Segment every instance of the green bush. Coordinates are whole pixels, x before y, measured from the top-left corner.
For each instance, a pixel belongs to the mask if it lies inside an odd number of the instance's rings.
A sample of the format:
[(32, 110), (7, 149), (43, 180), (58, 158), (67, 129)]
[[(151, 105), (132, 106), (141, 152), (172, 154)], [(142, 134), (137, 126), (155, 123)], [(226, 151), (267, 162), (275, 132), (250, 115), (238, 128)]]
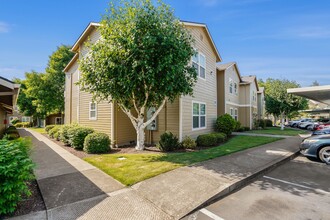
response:
[(22, 123), (20, 122), (18, 122), (13, 125), (17, 128), (19, 128), (23, 127)]
[(245, 128), (244, 127), (240, 127), (237, 131), (238, 132), (244, 132), (245, 130)]
[(0, 215), (9, 214), (15, 211), (18, 202), (21, 200), (23, 195), (31, 195), (30, 191), (28, 190), (27, 181), (32, 180), (33, 178), (32, 172), (33, 166), (32, 160), (29, 157), (29, 150), (32, 143), (27, 139), (20, 139), (11, 141), (4, 139), (0, 141), (0, 206)]
[(211, 135), (215, 136), (217, 140), (217, 144), (225, 142), (227, 138), (227, 135), (223, 133), (212, 133), (209, 135)]
[(166, 151), (164, 152), (171, 151), (175, 150), (179, 148), (179, 143), (178, 139), (173, 133), (169, 132), (165, 132), (160, 136), (160, 140), (157, 146), (161, 151)]
[(20, 137), (20, 136), (17, 130), (14, 126), (9, 126), (11, 127), (6, 128), (4, 132), (4, 137), (2, 138), (9, 140), (14, 140)]
[(83, 149), (85, 137), (89, 134), (93, 133), (95, 131), (91, 128), (85, 127), (76, 126), (68, 129), (67, 134), (68, 132), (69, 142), (70, 144), (73, 148), (78, 149)]
[(16, 127), (22, 128), (20, 127), (27, 128), (32, 127), (33, 123), (32, 125), (32, 122), (19, 122), (13, 125)]
[(185, 149), (195, 149), (197, 146), (196, 141), (190, 137), (188, 136), (186, 136), (181, 143), (181, 146)]
[(48, 134), (50, 130), (54, 128), (56, 126), (54, 125), (47, 125), (45, 128), (46, 133)]
[(272, 121), (270, 119), (266, 119), (264, 120), (265, 122), (265, 126), (268, 127), (272, 127), (273, 125)]
[(244, 128), (243, 126), (244, 131), (250, 131), (250, 127), (245, 126)]
[(259, 120), (256, 120), (256, 128), (260, 128), (260, 127), (264, 129), (266, 127), (266, 123), (265, 120), (261, 119), (257, 119)]
[(216, 131), (224, 133), (228, 136), (231, 135), (231, 134), (235, 127), (236, 123), (236, 122), (229, 114), (226, 114), (219, 116), (216, 121)]
[(74, 127), (78, 127), (78, 125), (76, 124), (66, 124), (68, 125), (63, 125), (60, 130), (59, 133), (59, 140), (63, 142), (64, 144), (69, 145), (70, 145), (69, 137), (68, 135), (68, 131), (69, 129)]
[(215, 146), (217, 143), (218, 139), (216, 135), (212, 134), (203, 134), (198, 136), (196, 141), (198, 146), (204, 147)]
[(241, 123), (238, 121), (237, 120), (235, 126), (234, 131), (239, 131), (239, 130), (241, 127)]
[(60, 130), (61, 126), (59, 125), (54, 126), (53, 128), (49, 130), (48, 134), (50, 138), (53, 138), (57, 139), (59, 130)]
[(88, 153), (105, 153), (110, 151), (110, 143), (111, 143), (110, 139), (108, 135), (103, 133), (92, 133), (87, 135), (84, 141), (84, 145), (83, 150)]

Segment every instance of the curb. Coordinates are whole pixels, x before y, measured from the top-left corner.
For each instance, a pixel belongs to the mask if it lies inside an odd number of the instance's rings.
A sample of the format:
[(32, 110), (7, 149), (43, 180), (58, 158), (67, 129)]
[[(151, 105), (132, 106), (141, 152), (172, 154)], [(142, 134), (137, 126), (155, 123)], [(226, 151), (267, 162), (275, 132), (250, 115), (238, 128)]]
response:
[(299, 155), (300, 151), (299, 150), (286, 157), (281, 159), (257, 172), (252, 174), (249, 176), (241, 180), (234, 183), (204, 202), (193, 210), (188, 213), (184, 216), (179, 219), (181, 219), (187, 216), (192, 214), (197, 211), (207, 206), (208, 206), (217, 201), (224, 198), (229, 195), (239, 190), (245, 186), (249, 184), (259, 177), (268, 172), (271, 171), (277, 167), (293, 159)]

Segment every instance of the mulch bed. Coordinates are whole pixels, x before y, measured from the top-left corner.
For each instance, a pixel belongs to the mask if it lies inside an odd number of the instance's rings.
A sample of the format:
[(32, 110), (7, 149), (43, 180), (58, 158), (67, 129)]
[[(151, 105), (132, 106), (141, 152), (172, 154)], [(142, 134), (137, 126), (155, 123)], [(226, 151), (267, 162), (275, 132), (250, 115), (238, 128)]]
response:
[[(161, 151), (158, 148), (153, 145), (151, 145), (145, 146), (145, 150), (141, 151), (135, 149), (135, 145), (127, 145), (116, 148), (112, 148), (110, 152), (108, 153), (101, 154), (101, 155), (112, 154), (130, 154), (151, 153), (165, 153)], [(82, 150), (77, 150), (71, 147), (66, 145), (62, 142), (54, 139), (48, 138), (50, 137), (46, 134), (42, 134), (46, 137), (64, 149), (68, 151), (74, 155), (82, 159), (88, 157), (94, 156), (99, 154), (89, 154), (85, 152)], [(213, 147), (203, 147), (201, 148), (199, 147), (195, 149), (180, 149), (170, 152), (165, 152), (168, 153), (176, 153), (193, 152), (207, 149)]]
[(30, 197), (25, 197), (24, 196), (22, 201), (18, 203), (16, 211), (13, 214), (4, 216), (0, 216), (0, 219), (8, 218), (18, 216), (24, 215), (35, 212), (46, 210), (46, 208), (39, 189), (38, 185), (36, 180), (31, 180), (33, 181), (28, 182), (28, 187), (32, 194)]

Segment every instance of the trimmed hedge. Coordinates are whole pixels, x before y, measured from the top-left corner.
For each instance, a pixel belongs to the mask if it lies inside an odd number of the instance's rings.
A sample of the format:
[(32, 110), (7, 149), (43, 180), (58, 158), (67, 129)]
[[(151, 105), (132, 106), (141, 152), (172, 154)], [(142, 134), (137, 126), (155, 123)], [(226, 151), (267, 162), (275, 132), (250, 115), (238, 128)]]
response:
[(84, 141), (84, 145), (83, 150), (88, 153), (94, 154), (95, 153), (106, 153), (110, 151), (111, 150), (110, 145), (111, 142), (109, 137), (107, 134), (101, 133), (92, 133), (87, 135)]
[(265, 119), (264, 122), (265, 120), (265, 126), (268, 127), (272, 127), (273, 126), (273, 122), (269, 119)]
[(173, 133), (169, 132), (165, 132), (160, 136), (160, 140), (158, 144), (156, 146), (162, 151), (166, 151), (164, 152), (171, 151), (178, 149), (180, 146), (178, 139)]
[(32, 143), (27, 139), (20, 139), (11, 141), (4, 139), (0, 141), (0, 206), (0, 215), (13, 213), (15, 211), (17, 204), (22, 198), (23, 195), (31, 195), (26, 182), (34, 178), (32, 169), (34, 165), (32, 161), (29, 157), (29, 150)]
[(17, 130), (14, 126), (9, 126), (9, 127), (5, 129), (4, 134), (4, 139), (10, 140), (14, 140), (19, 138), (20, 136)]
[(56, 126), (54, 125), (47, 125), (45, 128), (46, 133), (48, 134), (50, 130), (54, 128)]
[(185, 149), (195, 149), (197, 146), (196, 141), (190, 137), (188, 136), (186, 136), (181, 143), (181, 146)]
[(69, 145), (70, 145), (70, 139), (69, 141), (68, 131), (69, 129), (74, 127), (78, 127), (78, 125), (76, 124), (70, 124), (68, 125), (63, 125), (60, 130), (59, 133), (59, 140), (63, 142), (64, 144)]
[(33, 123), (31, 122), (19, 122), (15, 124), (14, 125), (14, 126), (20, 128), (20, 127), (27, 128), (32, 127)]
[(57, 125), (55, 126), (51, 129), (50, 129), (48, 133), (49, 137), (57, 139), (58, 137), (58, 133), (61, 127), (61, 125)]
[(72, 127), (68, 129), (67, 134), (68, 132), (69, 142), (74, 149), (83, 149), (84, 145), (84, 141), (86, 136), (94, 132), (94, 129), (86, 127), (85, 127), (75, 126), (77, 127)]
[(219, 116), (216, 121), (216, 131), (224, 133), (228, 136), (231, 135), (232, 131), (234, 130), (236, 125), (236, 121), (228, 114), (224, 114), (224, 115)]
[(225, 142), (227, 139), (227, 135), (223, 133), (208, 133), (210, 134), (206, 134), (200, 135), (198, 136), (196, 141), (198, 146), (205, 147), (215, 146), (216, 145)]

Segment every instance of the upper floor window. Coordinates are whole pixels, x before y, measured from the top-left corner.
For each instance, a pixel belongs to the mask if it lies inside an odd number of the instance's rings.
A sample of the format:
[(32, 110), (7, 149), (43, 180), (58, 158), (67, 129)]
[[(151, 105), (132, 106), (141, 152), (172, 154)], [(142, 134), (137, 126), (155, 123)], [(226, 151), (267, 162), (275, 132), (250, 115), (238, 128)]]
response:
[(230, 77), (229, 79), (229, 93), (232, 94), (233, 94), (233, 81)]
[(193, 129), (204, 128), (206, 128), (206, 105), (205, 103), (193, 102)]
[(197, 73), (197, 74), (200, 78), (204, 79), (207, 77), (205, 76), (206, 70), (206, 56), (201, 53), (196, 51), (196, 53), (192, 58), (192, 66), (196, 69)]
[(93, 102), (90, 102), (89, 107), (89, 119), (92, 120), (96, 120), (97, 118), (97, 104)]
[(236, 81), (234, 84), (234, 92), (237, 96), (238, 92), (238, 87)]

